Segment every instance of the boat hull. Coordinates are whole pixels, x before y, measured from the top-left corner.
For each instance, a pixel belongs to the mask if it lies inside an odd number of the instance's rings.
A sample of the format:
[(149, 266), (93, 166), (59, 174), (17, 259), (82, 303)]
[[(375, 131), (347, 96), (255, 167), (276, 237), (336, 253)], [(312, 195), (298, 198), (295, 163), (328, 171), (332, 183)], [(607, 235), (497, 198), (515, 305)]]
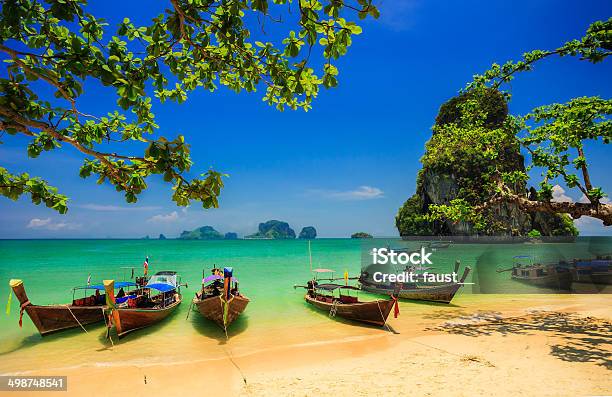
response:
[(62, 305), (33, 305), (28, 299), (23, 282), (20, 280), (11, 280), (10, 285), (21, 306), (21, 310), (28, 315), (42, 336), (65, 330), (104, 321), (104, 305), (80, 306), (76, 306), (68, 304)]
[[(461, 284), (454, 283), (452, 284), (448, 284), (429, 286), (418, 286), (411, 288), (401, 289), (398, 294), (398, 297), (402, 299), (446, 303), (450, 303), (461, 286)], [(393, 295), (393, 290), (385, 288), (379, 288), (369, 285), (362, 285), (361, 289), (365, 291), (378, 294), (389, 295)]]
[(178, 307), (181, 302), (180, 296), (176, 301), (164, 308), (132, 308), (117, 308), (112, 311), (112, 320), (117, 332), (117, 334), (120, 338), (133, 331), (150, 326), (163, 320), (167, 317)]
[(70, 305), (57, 305), (47, 306), (29, 305), (25, 307), (25, 311), (28, 315), (42, 336), (69, 329), (104, 321), (104, 306), (78, 307)]
[(335, 316), (355, 321), (380, 326), (384, 326), (395, 302), (393, 299), (385, 300), (379, 300), (368, 302), (362, 302), (347, 304), (336, 304), (316, 299), (307, 294), (305, 296), (306, 302), (323, 311), (328, 313), (332, 313), (332, 307), (335, 306), (336, 310)]
[(512, 279), (523, 283), (538, 287), (544, 288), (564, 290), (571, 290), (572, 279), (571, 275), (568, 271), (567, 273), (557, 273), (550, 275), (541, 277), (533, 278), (522, 277), (518, 276), (512, 275)]
[(224, 302), (220, 296), (215, 296), (204, 299), (194, 298), (193, 302), (202, 316), (207, 319), (213, 321), (225, 330), (234, 321), (235, 321), (246, 308), (249, 302), (248, 298), (244, 296), (235, 296), (228, 301), (228, 308), (227, 317), (224, 321)]

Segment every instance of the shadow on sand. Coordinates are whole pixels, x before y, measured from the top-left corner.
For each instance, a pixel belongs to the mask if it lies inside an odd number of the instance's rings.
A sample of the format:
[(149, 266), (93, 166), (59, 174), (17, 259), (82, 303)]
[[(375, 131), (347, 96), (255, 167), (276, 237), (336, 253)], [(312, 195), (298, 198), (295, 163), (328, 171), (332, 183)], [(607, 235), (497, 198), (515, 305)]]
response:
[(205, 318), (194, 308), (190, 314), (187, 321), (191, 322), (197, 331), (204, 336), (217, 340), (219, 345), (225, 345), (232, 337), (240, 334), (246, 330), (248, 326), (249, 317), (247, 313), (242, 313), (235, 321), (228, 326), (227, 336), (222, 328), (214, 322)]
[(509, 335), (513, 334), (520, 335), (529, 335), (538, 332), (545, 332), (558, 339), (560, 343), (551, 345), (551, 355), (564, 361), (573, 362), (592, 362), (612, 371), (612, 323), (605, 320), (591, 317), (581, 317), (575, 314), (569, 313), (542, 311), (537, 311), (524, 316), (505, 319), (490, 319), (485, 317), (483, 322), (467, 324), (448, 322), (429, 330), (433, 330), (473, 337), (484, 336), (496, 334)]

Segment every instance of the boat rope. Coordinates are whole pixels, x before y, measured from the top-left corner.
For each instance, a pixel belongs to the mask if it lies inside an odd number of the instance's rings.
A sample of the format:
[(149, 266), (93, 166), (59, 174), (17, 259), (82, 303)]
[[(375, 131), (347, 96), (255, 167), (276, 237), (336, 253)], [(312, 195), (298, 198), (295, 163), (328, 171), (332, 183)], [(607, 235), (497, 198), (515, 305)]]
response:
[(246, 377), (241, 369), (234, 360), (230, 350), (223, 347), (222, 346), (222, 350), (227, 354), (228, 358), (232, 364), (233, 364), (240, 374), (245, 385), (247, 385), (247, 381)]
[(23, 313), (26, 307), (27, 306), (31, 304), (29, 300), (28, 300), (21, 304), (20, 309), (19, 326), (21, 329), (22, 327), (22, 323)]
[(70, 308), (69, 305), (66, 304), (61, 306), (65, 306), (68, 310), (77, 323), (85, 332), (85, 333), (89, 333), (88, 332), (84, 327), (79, 321)]
[(188, 312), (186, 318), (187, 321), (189, 318), (189, 316), (191, 312), (192, 308), (194, 304), (193, 300), (192, 299), (191, 305), (189, 307)]
[(376, 302), (380, 313), (383, 320), (384, 321), (383, 326), (384, 327), (390, 332), (392, 332), (390, 328), (387, 323), (385, 316), (384, 316), (382, 311), (380, 307), (380, 300), (377, 300)]

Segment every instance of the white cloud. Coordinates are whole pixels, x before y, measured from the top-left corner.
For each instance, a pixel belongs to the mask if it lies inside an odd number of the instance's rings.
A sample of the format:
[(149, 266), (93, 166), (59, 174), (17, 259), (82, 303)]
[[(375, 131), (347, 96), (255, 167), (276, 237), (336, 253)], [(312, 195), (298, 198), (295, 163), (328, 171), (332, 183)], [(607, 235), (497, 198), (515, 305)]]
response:
[[(608, 197), (604, 197), (599, 200), (601, 204), (611, 204), (611, 202), (609, 198)], [(590, 202), (584, 193), (579, 200), (578, 202), (583, 203), (590, 203)]]
[(147, 211), (158, 210), (162, 208), (158, 206), (124, 206), (108, 205), (104, 205), (92, 203), (86, 203), (88, 204), (75, 205), (80, 208), (87, 209), (95, 211), (109, 211), (107, 212), (116, 211)]
[(586, 216), (582, 216), (574, 221), (574, 225), (579, 229), (581, 235), (590, 236), (612, 235), (612, 228), (604, 226), (602, 220), (591, 217)]
[(570, 197), (565, 194), (565, 190), (559, 185), (558, 184), (553, 186), (552, 193), (552, 202), (573, 202), (574, 200)]
[(62, 221), (54, 222), (49, 218), (42, 219), (38, 218), (32, 218), (26, 226), (28, 228), (35, 229), (54, 230), (52, 231), (61, 230), (75, 230), (80, 228), (82, 226), (79, 224), (71, 223)]
[(174, 222), (178, 220), (179, 216), (177, 211), (174, 211), (169, 214), (161, 214), (155, 215), (147, 220), (148, 222), (159, 223), (165, 223)]
[(51, 223), (51, 218), (42, 219), (36, 218), (32, 218), (34, 219), (31, 219), (27, 226), (27, 228), (42, 228), (46, 226)]
[(384, 197), (384, 193), (381, 189), (374, 187), (364, 185), (357, 188), (357, 189), (346, 191), (329, 190), (315, 189), (309, 190), (307, 193), (311, 195), (315, 195), (321, 197), (339, 200), (366, 200), (382, 198)]

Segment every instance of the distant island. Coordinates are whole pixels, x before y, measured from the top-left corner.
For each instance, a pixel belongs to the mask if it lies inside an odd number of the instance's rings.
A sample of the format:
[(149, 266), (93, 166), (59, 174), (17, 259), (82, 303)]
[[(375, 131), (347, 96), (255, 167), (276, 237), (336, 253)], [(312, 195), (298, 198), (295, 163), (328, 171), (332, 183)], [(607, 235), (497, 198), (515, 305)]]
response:
[(183, 231), (179, 237), (179, 239), (188, 240), (217, 240), (224, 239), (224, 235), (216, 230), (211, 226), (203, 226), (198, 228), (191, 231)]
[(301, 239), (315, 239), (317, 235), (316, 229), (312, 226), (309, 226), (302, 228), (298, 238)]
[(271, 220), (264, 223), (260, 223), (258, 228), (258, 232), (245, 237), (247, 239), (295, 239), (296, 235), (294, 231), (287, 222), (280, 221), (276, 220)]
[(165, 235), (164, 234), (160, 234), (159, 236), (159, 240), (165, 240), (167, 239)]
[[(195, 229), (191, 231), (183, 231), (177, 239), (188, 240), (220, 240), (227, 239), (229, 240), (238, 238), (237, 233), (232, 232), (228, 232), (223, 234), (218, 231), (211, 226), (206, 225)], [(160, 238), (164, 235), (160, 235)]]
[(353, 239), (362, 239), (373, 238), (373, 236), (367, 233), (363, 232), (358, 232), (351, 235), (352, 240)]

